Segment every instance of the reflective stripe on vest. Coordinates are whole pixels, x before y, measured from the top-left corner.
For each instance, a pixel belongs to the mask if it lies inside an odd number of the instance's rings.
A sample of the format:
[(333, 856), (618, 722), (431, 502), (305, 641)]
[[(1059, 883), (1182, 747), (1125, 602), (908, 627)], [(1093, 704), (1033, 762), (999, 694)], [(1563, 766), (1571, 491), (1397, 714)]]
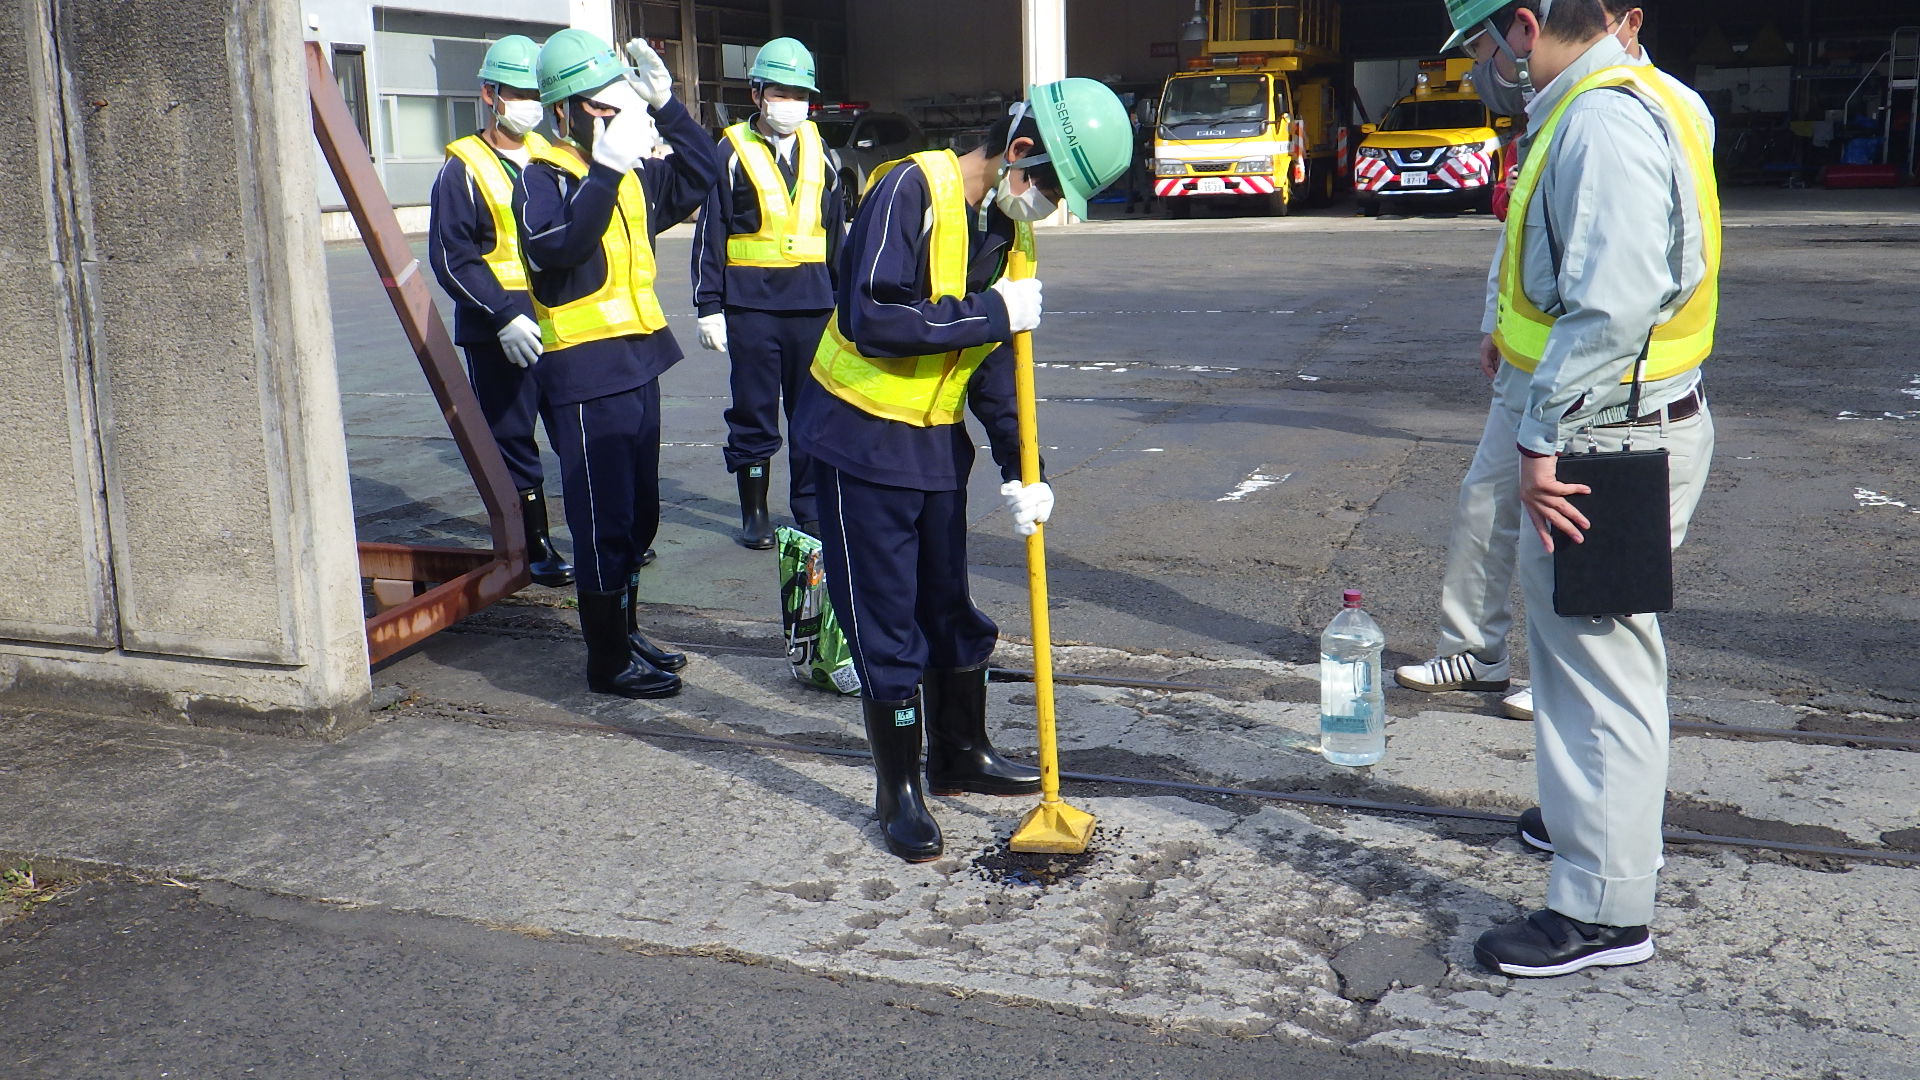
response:
[(730, 235), (727, 242), (728, 265), (779, 268), (826, 261), (827, 237), (821, 214), (827, 164), (822, 141), (814, 122), (806, 121), (795, 131), (797, 191), (790, 193), (768, 142), (744, 122), (730, 126), (725, 132), (758, 196), (760, 227), (757, 233)]
[[(995, 342), (952, 352), (905, 358), (873, 358), (862, 355), (842, 334), (837, 310), (829, 319), (810, 372), (826, 390), (871, 415), (923, 428), (960, 422), (967, 384), (975, 370), (1000, 343)], [(928, 257), (930, 300), (964, 297), (971, 227), (958, 160), (950, 150), (927, 151), (879, 167), (868, 183), (869, 192), (891, 170), (908, 161), (918, 164), (928, 180), (933, 208)], [(1018, 222), (1014, 244), (1032, 259), (1035, 251), (1032, 226)]]
[[(1542, 358), (1556, 317), (1543, 313), (1526, 295), (1522, 283), (1527, 215), (1557, 129), (1569, 105), (1583, 92), (1622, 85), (1659, 108), (1654, 110), (1670, 139), (1681, 148), (1699, 207), (1705, 271), (1696, 291), (1670, 319), (1654, 328), (1642, 378), (1653, 381), (1674, 377), (1700, 366), (1712, 351), (1719, 306), (1718, 278), (1722, 248), (1720, 203), (1707, 128), (1691, 107), (1647, 67), (1614, 67), (1599, 72), (1574, 87), (1532, 139), (1532, 147), (1513, 187), (1506, 225), (1507, 243), (1501, 278), (1495, 343), (1506, 361), (1523, 370), (1534, 371)], [(1631, 368), (1622, 376), (1622, 383), (1633, 380)]]
[[(510, 291), (526, 291), (528, 287), (526, 272), (520, 252), (517, 229), (512, 214), (513, 179), (497, 151), (478, 135), (469, 135), (447, 146), (446, 152), (464, 163), (490, 214), (495, 238), (495, 246), (481, 256), (502, 287)], [(525, 137), (525, 147), (531, 154), (547, 149), (548, 143), (539, 134), (529, 133)]]
[[(635, 172), (623, 174), (618, 190), (616, 209), (600, 243), (607, 274), (601, 287), (592, 294), (548, 308), (536, 294), (531, 298), (547, 353), (588, 342), (653, 333), (668, 325), (653, 288), (655, 260), (649, 237), (646, 196)], [(568, 150), (550, 146), (533, 156), (582, 180), (590, 168)]]

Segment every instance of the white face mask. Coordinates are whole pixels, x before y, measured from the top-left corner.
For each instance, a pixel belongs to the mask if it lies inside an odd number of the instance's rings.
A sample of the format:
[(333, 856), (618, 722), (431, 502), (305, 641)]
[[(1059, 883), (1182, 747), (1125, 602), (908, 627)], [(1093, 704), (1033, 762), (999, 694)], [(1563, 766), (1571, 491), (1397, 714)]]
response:
[(1025, 192), (1017, 195), (1011, 192), (1009, 179), (1003, 177), (996, 189), (994, 197), (995, 205), (1012, 220), (1019, 222), (1034, 222), (1046, 219), (1056, 212), (1058, 206), (1040, 190), (1037, 184), (1029, 183)]
[(1017, 195), (1011, 191), (1010, 170), (1017, 168), (1023, 169), (1049, 161), (1047, 155), (1031, 155), (1016, 162), (1003, 161), (994, 194), (994, 204), (1013, 221), (1032, 222), (1043, 220), (1056, 212), (1058, 206), (1050, 199), (1030, 179), (1026, 191)]
[(765, 102), (762, 114), (769, 127), (782, 136), (792, 134), (807, 119), (810, 107), (807, 101), (780, 100)]
[(501, 129), (508, 134), (515, 137), (523, 136), (539, 124), (544, 114), (543, 106), (536, 100), (502, 100), (501, 107), (495, 110), (496, 121)]

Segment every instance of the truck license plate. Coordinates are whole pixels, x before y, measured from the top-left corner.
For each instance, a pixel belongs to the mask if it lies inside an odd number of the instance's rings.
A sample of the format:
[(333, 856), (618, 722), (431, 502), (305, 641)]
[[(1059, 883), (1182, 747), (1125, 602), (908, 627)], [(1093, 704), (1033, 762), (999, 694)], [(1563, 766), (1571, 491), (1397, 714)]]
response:
[(1423, 187), (1429, 185), (1430, 173), (1426, 171), (1408, 171), (1400, 174), (1401, 186), (1406, 188)]
[(1223, 194), (1226, 190), (1226, 183), (1224, 179), (1218, 178), (1204, 178), (1199, 180), (1196, 191), (1200, 194)]

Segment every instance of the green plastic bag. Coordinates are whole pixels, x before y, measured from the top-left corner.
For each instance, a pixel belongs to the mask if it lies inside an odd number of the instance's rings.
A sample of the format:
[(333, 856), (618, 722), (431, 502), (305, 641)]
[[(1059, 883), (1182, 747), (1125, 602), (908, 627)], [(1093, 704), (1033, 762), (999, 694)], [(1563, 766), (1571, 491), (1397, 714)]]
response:
[(776, 530), (783, 626), (787, 655), (794, 676), (803, 683), (849, 695), (859, 693), (861, 688), (848, 643), (837, 622), (829, 597), (821, 561), (821, 545), (819, 540), (795, 528), (782, 526)]

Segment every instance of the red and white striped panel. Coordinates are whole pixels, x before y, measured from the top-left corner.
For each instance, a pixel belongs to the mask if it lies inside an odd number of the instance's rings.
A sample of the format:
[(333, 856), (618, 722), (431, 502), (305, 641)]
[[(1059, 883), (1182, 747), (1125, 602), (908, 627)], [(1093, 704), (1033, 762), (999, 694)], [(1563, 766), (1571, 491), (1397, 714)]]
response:
[(1157, 178), (1155, 184), (1155, 195), (1161, 197), (1174, 197), (1195, 196), (1203, 193), (1197, 190), (1199, 181), (1203, 179), (1224, 181), (1224, 191), (1204, 194), (1252, 195), (1272, 194), (1276, 189), (1274, 178), (1269, 175), (1229, 175), (1213, 177), (1167, 177)]
[(1452, 158), (1437, 174), (1442, 182), (1455, 189), (1486, 186), (1492, 179), (1490, 156), (1484, 152), (1477, 151)]
[(1382, 190), (1394, 177), (1393, 172), (1383, 160), (1363, 156), (1355, 158), (1353, 182), (1356, 191), (1371, 192)]

